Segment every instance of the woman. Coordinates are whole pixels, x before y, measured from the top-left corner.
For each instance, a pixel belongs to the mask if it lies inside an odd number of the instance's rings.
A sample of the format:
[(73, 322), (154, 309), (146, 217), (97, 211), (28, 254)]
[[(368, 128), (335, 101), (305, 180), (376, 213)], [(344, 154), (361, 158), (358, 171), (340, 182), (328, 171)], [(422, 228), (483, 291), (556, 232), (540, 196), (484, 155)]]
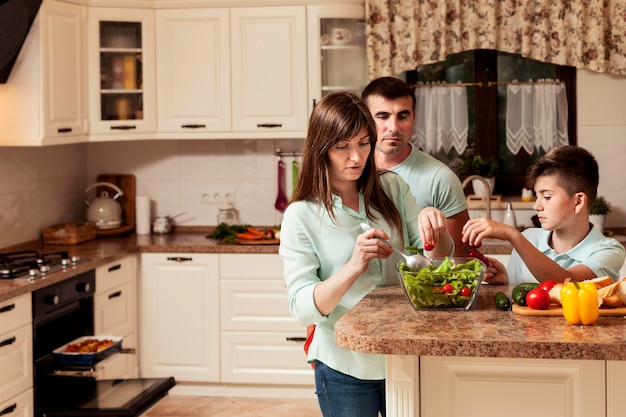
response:
[[(389, 172), (379, 175), (375, 168), (373, 152), (376, 139), (376, 127), (368, 108), (358, 97), (349, 93), (333, 93), (323, 98), (316, 106), (311, 116), (297, 185), (291, 202), (284, 214), (281, 230), (280, 254), (283, 260), (285, 281), (292, 315), (303, 325), (317, 324), (308, 353), (308, 360), (315, 368), (316, 392), (324, 417), (376, 417), (380, 413), (385, 416), (384, 356), (355, 352), (341, 348), (334, 343), (334, 323), (375, 287), (399, 282), (395, 267), (398, 257), (390, 257), (392, 250), (389, 245), (375, 238), (389, 239), (396, 247), (413, 246), (423, 247), (422, 242), (431, 242), (435, 247), (426, 255), (440, 257), (452, 254), (454, 246), (446, 227), (446, 218), (439, 210), (432, 208), (420, 210), (406, 183), (396, 174)], [(370, 224), (374, 228), (363, 233), (360, 223)]]

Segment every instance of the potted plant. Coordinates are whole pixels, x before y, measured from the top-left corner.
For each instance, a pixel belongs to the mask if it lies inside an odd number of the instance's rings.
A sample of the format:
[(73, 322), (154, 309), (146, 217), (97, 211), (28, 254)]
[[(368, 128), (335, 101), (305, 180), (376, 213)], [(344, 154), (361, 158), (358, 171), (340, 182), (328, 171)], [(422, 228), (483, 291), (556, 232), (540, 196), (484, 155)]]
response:
[[(459, 174), (464, 176), (477, 175), (485, 178), (489, 184), (490, 188), (490, 194), (493, 194), (493, 191), (495, 183), (495, 177), (499, 171), (499, 163), (495, 157), (485, 157), (468, 152), (461, 161), (457, 168)], [(482, 182), (478, 180), (472, 180), (472, 185), (474, 192), (477, 196), (486, 197), (487, 193)]]
[(604, 227), (606, 219), (606, 215), (610, 212), (611, 206), (609, 202), (602, 196), (597, 196), (590, 208), (590, 214), (589, 219), (592, 224), (602, 233), (604, 233)]

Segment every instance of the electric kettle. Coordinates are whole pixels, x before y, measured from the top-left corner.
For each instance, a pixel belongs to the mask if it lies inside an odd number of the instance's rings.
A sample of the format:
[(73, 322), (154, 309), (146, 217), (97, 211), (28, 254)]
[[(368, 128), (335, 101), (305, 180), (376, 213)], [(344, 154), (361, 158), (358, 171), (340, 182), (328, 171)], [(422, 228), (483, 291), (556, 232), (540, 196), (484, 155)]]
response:
[(94, 222), (98, 229), (110, 229), (120, 227), (122, 223), (122, 209), (120, 203), (116, 200), (123, 195), (123, 191), (114, 184), (106, 182), (98, 182), (91, 185), (85, 189), (85, 194), (96, 187), (107, 187), (117, 192), (113, 197), (109, 197), (109, 192), (102, 190), (99, 196), (92, 201), (84, 201), (88, 207), (87, 212), (87, 221)]

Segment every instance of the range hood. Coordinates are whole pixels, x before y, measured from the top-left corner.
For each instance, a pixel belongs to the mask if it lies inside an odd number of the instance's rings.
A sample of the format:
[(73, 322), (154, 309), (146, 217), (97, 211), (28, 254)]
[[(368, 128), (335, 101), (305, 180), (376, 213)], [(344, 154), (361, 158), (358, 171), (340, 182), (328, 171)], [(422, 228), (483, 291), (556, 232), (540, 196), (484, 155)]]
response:
[(21, 49), (24, 41), (41, 5), (42, 0), (0, 0), (0, 83), (6, 83)]

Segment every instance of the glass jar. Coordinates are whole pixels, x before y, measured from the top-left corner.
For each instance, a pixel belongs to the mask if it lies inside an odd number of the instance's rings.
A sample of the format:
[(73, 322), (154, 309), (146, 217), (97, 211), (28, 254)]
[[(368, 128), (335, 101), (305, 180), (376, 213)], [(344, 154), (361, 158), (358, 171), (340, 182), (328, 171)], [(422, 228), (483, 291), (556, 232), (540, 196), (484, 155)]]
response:
[(229, 225), (236, 225), (240, 223), (239, 215), (232, 202), (233, 201), (227, 200), (229, 201), (225, 201), (223, 205), (219, 207), (218, 211), (217, 220), (218, 225), (222, 223)]

